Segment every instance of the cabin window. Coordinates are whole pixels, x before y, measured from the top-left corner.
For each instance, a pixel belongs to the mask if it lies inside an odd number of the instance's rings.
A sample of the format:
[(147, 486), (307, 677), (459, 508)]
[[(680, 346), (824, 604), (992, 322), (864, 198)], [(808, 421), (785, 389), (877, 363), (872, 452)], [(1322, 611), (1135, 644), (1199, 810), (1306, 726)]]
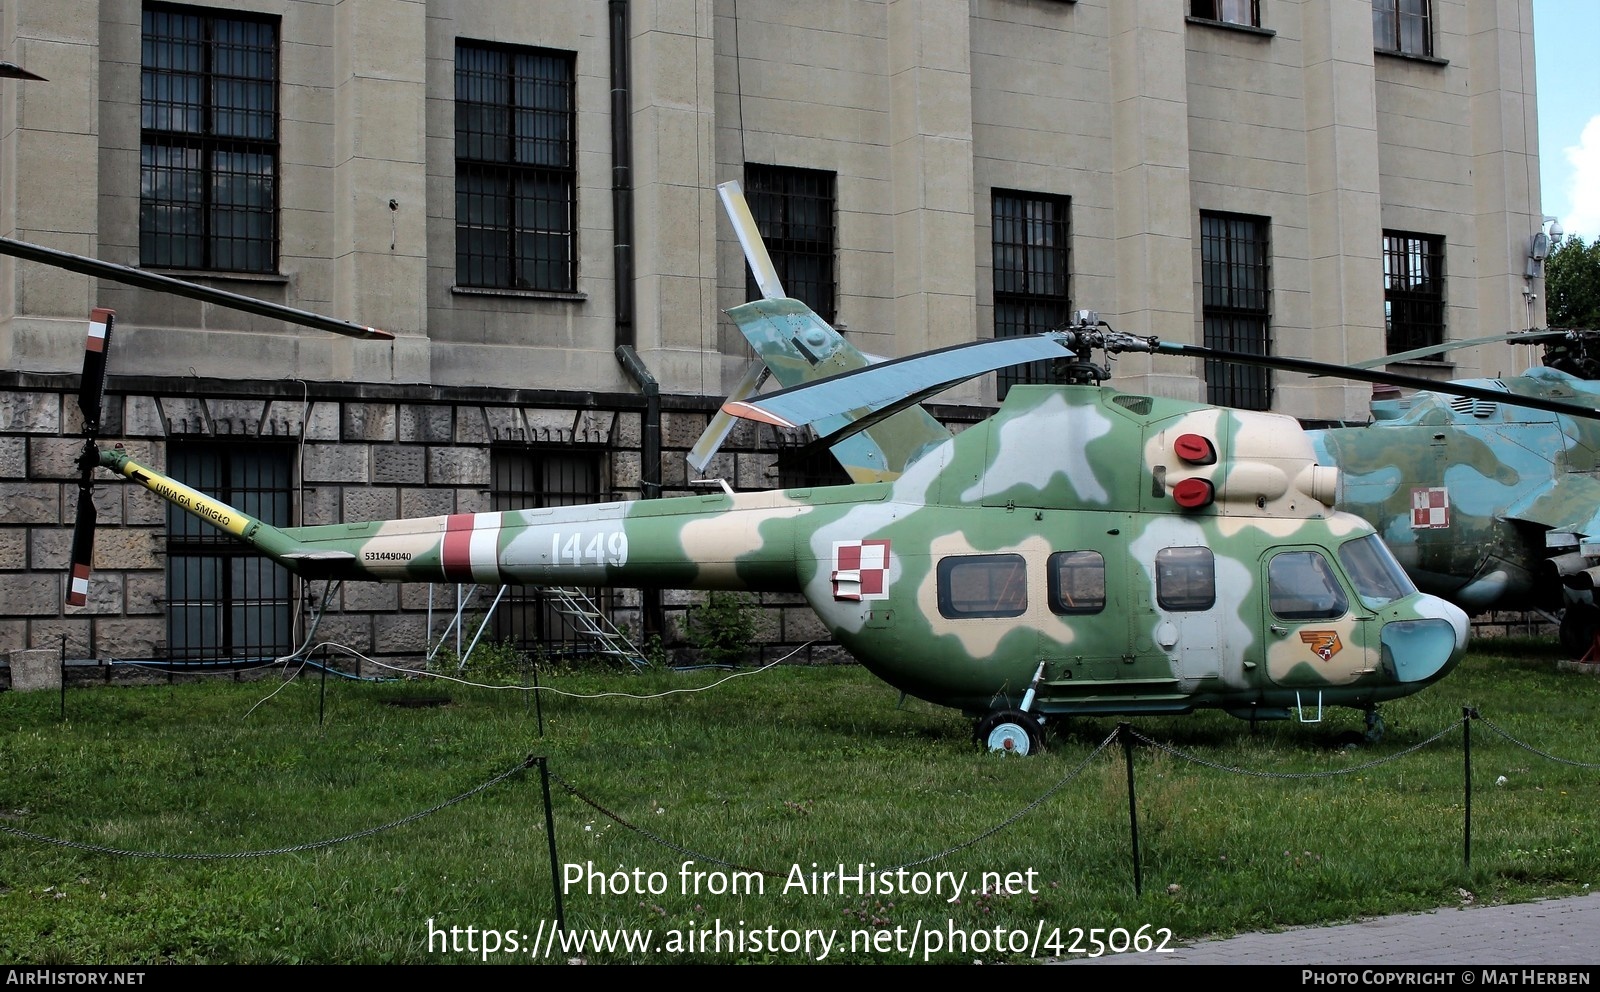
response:
[(1048, 575), (1051, 612), (1061, 615), (1077, 615), (1100, 613), (1106, 605), (1105, 561), (1102, 555), (1093, 551), (1054, 552), (1049, 559)]
[(1385, 544), (1374, 534), (1342, 544), (1338, 550), (1338, 557), (1362, 601), (1370, 608), (1376, 608), (1415, 593), (1416, 587)]
[(1013, 554), (955, 556), (941, 560), (937, 568), (939, 610), (942, 616), (949, 618), (1015, 617), (1025, 613), (1027, 605), (1025, 561), (1022, 556)]
[[(832, 324), (836, 318), (835, 235), (835, 173), (816, 170), (749, 164), (745, 168), (745, 196), (779, 279), (789, 296), (806, 304), (824, 320)], [(760, 299), (761, 292), (747, 271), (746, 299)]]
[(1373, 0), (1372, 7), (1375, 50), (1383, 52), (1417, 56), (1432, 56), (1431, 0)]
[(1205, 547), (1175, 547), (1158, 551), (1155, 560), (1157, 597), (1158, 605), (1163, 609), (1171, 611), (1203, 611), (1214, 606), (1216, 592), (1214, 558), (1213, 553)]
[[(1201, 239), (1203, 332), (1205, 347), (1254, 355), (1270, 355), (1269, 328), (1270, 312), (1268, 222), (1266, 218), (1203, 212), (1200, 218)], [(1271, 403), (1271, 375), (1267, 368), (1208, 358), (1204, 364), (1208, 403), (1252, 410), (1267, 410)]]
[[(166, 570), (168, 658), (189, 661), (271, 661), (292, 651), (293, 592), (290, 572), (220, 529), (170, 503), (167, 507), (167, 566)], [(281, 527), (292, 524), (291, 447), (286, 445), (173, 441), (168, 448), (168, 472), (173, 477), (268, 524)]]
[(1268, 564), (1268, 581), (1270, 608), (1275, 617), (1287, 620), (1312, 620), (1342, 617), (1348, 610), (1348, 601), (1326, 559), (1319, 553), (1311, 551), (1295, 551), (1276, 554)]
[[(1383, 236), (1384, 285), (1384, 304), (1387, 354), (1395, 354), (1442, 344), (1445, 340), (1443, 259), (1444, 249), (1442, 236), (1386, 231)], [(1440, 360), (1442, 354), (1425, 357)]]
[(141, 266), (275, 274), (278, 265), (277, 218), (279, 192), (278, 23), (275, 18), (153, 5), (143, 10), (140, 124), (140, 262)]
[(576, 292), (576, 167), (575, 56), (569, 52), (457, 42), (455, 70), (456, 240), (456, 283), (463, 287), (558, 292)]
[[(995, 338), (1029, 336), (1065, 326), (1070, 319), (1069, 276), (1069, 198), (1061, 196), (998, 190), (992, 191), (992, 248)], [(997, 397), (1003, 399), (1011, 386), (1026, 383), (1047, 383), (1057, 381), (1049, 362), (1033, 362), (997, 371)]]
[[(491, 509), (496, 511), (581, 505), (604, 501), (614, 497), (601, 491), (601, 461), (598, 452), (581, 449), (546, 449), (508, 445), (491, 448), (492, 489), (490, 493)], [(513, 644), (517, 649), (550, 657), (570, 657), (594, 646), (562, 617), (573, 609), (539, 588), (512, 585), (494, 613), (493, 628), (495, 639)], [(585, 588), (581, 593), (596, 605), (610, 605), (606, 591)]]

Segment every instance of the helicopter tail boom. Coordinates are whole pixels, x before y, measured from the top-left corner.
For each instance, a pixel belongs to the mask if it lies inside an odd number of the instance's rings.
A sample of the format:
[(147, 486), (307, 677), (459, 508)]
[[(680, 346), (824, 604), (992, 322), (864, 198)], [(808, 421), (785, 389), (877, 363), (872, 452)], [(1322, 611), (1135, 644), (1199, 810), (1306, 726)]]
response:
[(142, 486), (181, 509), (239, 539), (295, 573), (307, 578), (380, 581), (478, 582), (495, 584), (660, 586), (691, 589), (799, 591), (791, 523), (806, 512), (807, 506), (780, 493), (693, 496), (634, 503), (617, 502), (545, 509), (450, 514), (431, 517), (283, 528), (275, 527), (131, 459), (123, 450), (100, 450), (100, 465)]

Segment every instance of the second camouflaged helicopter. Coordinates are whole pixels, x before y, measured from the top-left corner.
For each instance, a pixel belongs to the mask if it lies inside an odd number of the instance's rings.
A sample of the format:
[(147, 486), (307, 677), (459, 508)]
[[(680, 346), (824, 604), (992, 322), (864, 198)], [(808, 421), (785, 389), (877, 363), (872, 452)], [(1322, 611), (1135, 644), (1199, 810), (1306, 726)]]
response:
[[(1076, 328), (1034, 338), (1004, 339), (861, 368), (733, 408), (771, 419), (762, 405), (844, 381), (852, 400), (827, 400), (811, 423), (840, 422), (858, 434), (948, 383), (943, 370), (955, 358), (962, 378), (1015, 361), (1066, 359), (1079, 374), (1072, 385), (1014, 387), (994, 417), (955, 436), (928, 436), (917, 450), (897, 455), (894, 480), (775, 492), (735, 493), (278, 529), (96, 442), (109, 313), (94, 325), (82, 396), (86, 432), (83, 487), (99, 466), (135, 482), (309, 579), (644, 587), (800, 593), (836, 639), (876, 675), (905, 692), (974, 715), (978, 739), (993, 749), (1026, 753), (1039, 747), (1043, 719), (1081, 714), (1176, 714), (1211, 707), (1245, 719), (1319, 719), (1325, 706), (1365, 710), (1370, 737), (1382, 733), (1377, 704), (1416, 692), (1445, 676), (1464, 654), (1468, 622), (1458, 607), (1416, 590), (1369, 523), (1333, 509), (1337, 472), (1320, 464), (1304, 431), (1288, 416), (1230, 410), (1109, 389), (1088, 350), (1153, 347), (1084, 318)], [(799, 320), (803, 332), (838, 335), (795, 300), (748, 303), (764, 321)], [(92, 546), (92, 514), (75, 535), (73, 594), (81, 603)]]
[[(1375, 393), (1370, 425), (1311, 431), (1320, 461), (1340, 467), (1344, 481), (1339, 506), (1372, 521), (1419, 587), (1446, 598), (1474, 614), (1492, 610), (1560, 610), (1560, 640), (1573, 657), (1599, 651), (1600, 611), (1593, 598), (1600, 570), (1600, 429), (1593, 416), (1600, 407), (1600, 373), (1593, 331), (1543, 331), (1477, 339), (1373, 360), (1357, 368), (1427, 356), (1454, 347), (1504, 340), (1544, 344), (1544, 363), (1516, 376), (1445, 383), (1407, 395)], [(1526, 402), (1530, 397), (1560, 401), (1573, 410), (1532, 409)], [(1453, 393), (1462, 384), (1481, 390), (1475, 397)]]

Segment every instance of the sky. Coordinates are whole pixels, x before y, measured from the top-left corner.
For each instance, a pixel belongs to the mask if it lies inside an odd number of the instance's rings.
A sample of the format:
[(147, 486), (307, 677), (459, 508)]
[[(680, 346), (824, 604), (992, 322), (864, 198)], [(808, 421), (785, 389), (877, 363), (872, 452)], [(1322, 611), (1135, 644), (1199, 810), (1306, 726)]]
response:
[(1539, 131), (1540, 177), (1543, 213), (1557, 217), (1566, 234), (1582, 236), (1590, 244), (1600, 237), (1600, 0), (1533, 0), (1534, 34)]

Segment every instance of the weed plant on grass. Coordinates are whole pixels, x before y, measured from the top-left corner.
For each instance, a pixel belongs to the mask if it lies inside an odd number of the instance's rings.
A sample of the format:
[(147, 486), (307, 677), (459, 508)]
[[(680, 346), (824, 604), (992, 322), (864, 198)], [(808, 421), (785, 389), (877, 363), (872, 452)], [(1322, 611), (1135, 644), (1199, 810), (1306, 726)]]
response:
[[(1203, 936), (1461, 904), (1518, 901), (1579, 891), (1600, 876), (1600, 830), (1593, 815), (1600, 772), (1600, 681), (1564, 671), (1536, 644), (1490, 642), (1439, 686), (1383, 707), (1388, 734), (1377, 746), (1336, 748), (1338, 734), (1362, 728), (1359, 712), (1327, 711), (1322, 722), (1250, 725), (1217, 713), (1127, 721), (1146, 743), (1133, 748), (1142, 892), (1135, 891), (1126, 768), (1116, 718), (1070, 720), (1049, 737), (1044, 754), (1022, 759), (979, 752), (961, 715), (899, 696), (858, 668), (775, 668), (710, 686), (726, 672), (551, 672), (538, 711), (518, 692), (434, 682), (327, 682), (325, 708), (317, 680), (70, 689), (63, 720), (57, 695), (0, 693), (0, 960), (32, 964), (265, 963), (804, 962), (820, 954), (768, 949), (786, 931), (832, 933), (827, 962), (1029, 961), (1068, 951), (1076, 929), (1113, 928), (1184, 943)], [(432, 814), (408, 820), (521, 765), (531, 755), (547, 757), (560, 873), (582, 876), (561, 897), (570, 934), (635, 930), (655, 941), (652, 950), (526, 952), (527, 939), (556, 917), (539, 770), (533, 766)], [(812, 881), (814, 870), (952, 872), (964, 888), (919, 894)], [(967, 948), (899, 950), (917, 927), (970, 936)], [(1471, 865), (1464, 864), (1466, 788), (1462, 741), (1470, 731), (1472, 763)], [(982, 872), (1018, 883), (1016, 892), (978, 891)], [(501, 951), (484, 954), (485, 930), (497, 931)], [(702, 950), (701, 931), (734, 934)], [(1463, 706), (1483, 717), (1463, 729)], [(510, 930), (525, 948), (509, 954)]]

